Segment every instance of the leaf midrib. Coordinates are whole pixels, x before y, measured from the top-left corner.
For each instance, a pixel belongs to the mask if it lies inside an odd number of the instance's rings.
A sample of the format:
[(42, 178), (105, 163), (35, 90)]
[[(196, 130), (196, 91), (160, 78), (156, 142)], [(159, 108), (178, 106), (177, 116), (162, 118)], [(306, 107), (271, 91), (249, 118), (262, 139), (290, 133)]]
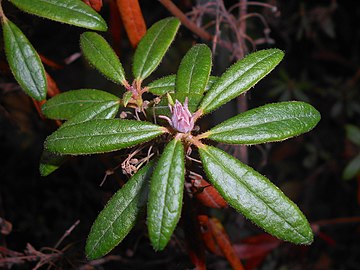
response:
[[(265, 203), (261, 197), (255, 192), (253, 192), (249, 186), (241, 181), (236, 181), (239, 183), (247, 190), (254, 195), (266, 206), (275, 214), (281, 218), (285, 223), (289, 225), (289, 227), (293, 229), (294, 232), (305, 239), (307, 239), (307, 237), (301, 233), (291, 224), (280, 214), (277, 213), (272, 207)], [(225, 171), (234, 178), (235, 180), (237, 175), (232, 172), (228, 167), (224, 166), (216, 159), (212, 153), (206, 152), (210, 155), (214, 162), (224, 169), (224, 171)], [(248, 173), (247, 171), (246, 173), (241, 176), (241, 177)]]
[[(146, 52), (144, 57), (141, 57), (146, 60), (142, 63), (142, 66), (140, 71), (139, 77), (143, 77), (145, 75), (143, 74), (145, 65), (148, 61), (148, 56), (159, 36), (162, 32), (165, 27), (172, 21), (170, 20), (168, 20), (160, 29), (153, 40), (153, 41), (150, 45), (150, 47)], [(139, 79), (138, 77), (137, 79)]]
[[(275, 52), (273, 52), (273, 53), (266, 56), (255, 63), (252, 64), (254, 65), (245, 66), (244, 71), (239, 73), (242, 73), (231, 83), (223, 87), (223, 89), (215, 95), (214, 94), (213, 98), (209, 100), (212, 101), (218, 99), (225, 90), (232, 87), (232, 85), (236, 83), (243, 78), (255, 67), (259, 65), (264, 61), (275, 54), (277, 53)], [(215, 86), (221, 85), (221, 83), (223, 83), (221, 79), (217, 81), (219, 82), (214, 83), (217, 85)], [(207, 104), (204, 105), (206, 106), (202, 106), (203, 109), (209, 106), (210, 104), (208, 101)], [(270, 70), (266, 72), (268, 73), (272, 70)], [(229, 98), (227, 96), (227, 98), (225, 100)], [(211, 90), (210, 88), (209, 92)], [(247, 91), (245, 90), (244, 90), (242, 91)]]
[(164, 223), (164, 218), (163, 218), (168, 199), (169, 196), (167, 196), (169, 188), (170, 183), (169, 178), (170, 171), (172, 171), (172, 167), (171, 165), (174, 164), (175, 151), (177, 144), (177, 142), (176, 141), (172, 150), (171, 157), (171, 161), (169, 168), (167, 172), (166, 179), (166, 184), (165, 195), (162, 201), (163, 201), (163, 206), (161, 213), (161, 219), (159, 231), (159, 236), (157, 240), (158, 247), (159, 249), (160, 243), (160, 235), (164, 235), (163, 231)]
[[(267, 124), (273, 124), (282, 122), (288, 120), (298, 120), (300, 121), (298, 122), (303, 122), (299, 120), (301, 119), (306, 119), (310, 118), (310, 117), (314, 119), (317, 118), (313, 115), (315, 114), (311, 114), (305, 115), (304, 113), (304, 115), (300, 117), (296, 117), (288, 118), (285, 117), (281, 119), (267, 122), (265, 122), (258, 124), (250, 124), (246, 126), (242, 126), (237, 128), (234, 128), (230, 126), (228, 128), (221, 131), (217, 131), (213, 132), (214, 131), (210, 130), (210, 136), (214, 134), (225, 133), (225, 132), (236, 131), (243, 130), (241, 129), (253, 128)], [(223, 127), (219, 127), (215, 129), (222, 128)], [(233, 122), (232, 126), (234, 124)]]
[[(41, 92), (38, 88), (37, 82), (34, 77), (31, 71), (30, 71), (28, 63), (26, 58), (24, 55), (23, 50), (22, 50), (20, 45), (18, 44), (20, 43), (17, 37), (18, 36), (14, 34), (14, 30), (13, 32), (11, 21), (8, 25), (8, 27), (10, 30), (12, 36), (15, 41), (17, 48), (21, 55), (24, 60), (25, 65), (28, 72), (29, 75), (30, 73), (31, 80), (33, 85), (32, 85), (31, 89), (34, 89), (35, 87), (38, 96), (42, 96), (41, 93)], [(22, 40), (21, 38), (20, 40)], [(26, 86), (27, 88), (27, 85)]]
[[(121, 75), (117, 70), (107, 58), (105, 57), (104, 56), (101, 52), (101, 50), (98, 50), (96, 46), (95, 47), (93, 43), (92, 43), (90, 39), (88, 39), (85, 35), (83, 36), (84, 38), (88, 43), (97, 53), (103, 61), (104, 61), (111, 67), (112, 71), (120, 77), (122, 77), (122, 73)], [(112, 50), (109, 48), (108, 48), (108, 49)], [(107, 77), (109, 77), (108, 75)], [(121, 81), (120, 79), (119, 81)]]
[[(137, 191), (137, 195), (134, 196), (124, 208), (123, 208), (121, 213), (119, 213), (118, 217), (116, 217), (114, 221), (105, 229), (103, 234), (99, 238), (96, 242), (91, 250), (92, 253), (95, 249), (97, 247), (104, 236), (110, 229), (112, 226), (113, 228), (113, 224), (118, 221), (118, 220), (124, 212), (124, 211), (128, 209), (129, 205), (133, 203), (135, 199), (139, 197), (139, 193)], [(128, 200), (126, 199), (121, 200), (127, 202)], [(124, 196), (123, 197), (124, 199)]]

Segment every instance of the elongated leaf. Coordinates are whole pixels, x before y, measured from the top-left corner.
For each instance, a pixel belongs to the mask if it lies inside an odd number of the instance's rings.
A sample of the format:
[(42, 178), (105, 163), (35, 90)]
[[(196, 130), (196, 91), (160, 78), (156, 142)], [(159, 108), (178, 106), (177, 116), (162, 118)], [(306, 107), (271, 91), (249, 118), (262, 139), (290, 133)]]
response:
[(238, 144), (254, 144), (284, 140), (297, 135), (307, 132), (317, 125), (320, 119), (320, 115), (318, 111), (309, 104), (302, 102), (282, 102), (267, 105), (247, 111), (232, 118), (214, 127), (208, 132), (209, 138), (219, 142)]
[(81, 112), (95, 106), (99, 111), (101, 107), (108, 108), (115, 105), (120, 103), (119, 98), (111, 94), (104, 91), (93, 89), (79, 89), (65, 92), (55, 96), (46, 102), (42, 107), (43, 114), (47, 117), (51, 119), (56, 119), (67, 120), (77, 115)]
[(199, 151), (205, 171), (211, 182), (228, 203), (238, 211), (269, 233), (281, 239), (298, 244), (310, 244), (313, 240), (313, 235), (309, 224), (302, 213), (295, 204), (291, 201), (274, 185), (265, 177), (254, 170), (223, 151), (211, 146), (202, 146)]
[(28, 40), (18, 27), (9, 20), (4, 18), (2, 21), (6, 56), (11, 70), (15, 78), (24, 91), (30, 96), (38, 101), (46, 99), (47, 82), (44, 68), (39, 56)]
[(360, 154), (359, 154), (347, 164), (343, 172), (343, 179), (345, 180), (349, 180), (360, 174)]
[(270, 49), (266, 50), (261, 50), (251, 54), (233, 65), (225, 72), (207, 93), (201, 103), (200, 108), (204, 113), (208, 113), (212, 111), (248, 90), (252, 87), (278, 65), (278, 63), (282, 60), (284, 53), (278, 49)]
[(155, 250), (163, 250), (167, 244), (179, 220), (182, 206), (183, 191), (184, 183), (184, 151), (183, 146), (180, 140), (173, 139), (166, 147), (158, 162), (151, 179), (148, 207), (148, 229), (151, 242)]
[(184, 103), (186, 96), (189, 101), (189, 108), (191, 112), (194, 112), (202, 99), (204, 94), (205, 88), (208, 82), (212, 65), (212, 57), (210, 49), (204, 44), (200, 44), (192, 47), (186, 54), (182, 60), (179, 67), (176, 78), (176, 84), (175, 99), (179, 100), (182, 103)]
[[(172, 74), (174, 75), (169, 75), (156, 80), (152, 82), (148, 85), (149, 91), (150, 92), (156, 95), (160, 96), (164, 95), (168, 92), (175, 92), (175, 87), (176, 75)], [(207, 84), (204, 91), (207, 92), (217, 80), (219, 78), (215, 76), (210, 76)]]
[(98, 34), (94, 32), (86, 32), (81, 35), (80, 39), (80, 43), (83, 54), (88, 61), (93, 66), (102, 73), (106, 77), (113, 81), (124, 85), (126, 84), (125, 73), (123, 67), (116, 54), (104, 38)]
[(173, 40), (178, 29), (180, 24), (179, 20), (175, 18), (167, 18), (157, 22), (153, 26), (149, 28), (147, 32), (143, 38), (140, 42), (136, 50), (134, 55), (133, 72), (134, 76), (137, 80), (141, 81), (150, 75), (157, 67), (160, 63), (164, 55), (168, 49)]
[[(79, 124), (88, 121), (92, 119), (109, 119), (114, 118), (119, 108), (119, 103), (117, 102), (114, 103), (110, 102), (108, 103), (104, 103), (96, 104), (93, 106), (83, 110), (70, 118), (65, 123), (60, 126), (61, 129), (67, 126)], [(40, 162), (39, 171), (42, 176), (46, 176), (52, 173), (56, 170), (67, 160), (68, 156), (66, 155), (57, 155), (46, 150), (44, 150)]]
[(94, 119), (82, 123), (70, 125), (59, 129), (49, 136), (45, 142), (45, 148), (51, 152), (63, 154), (75, 155), (101, 153), (114, 151), (133, 146), (150, 140), (165, 132), (162, 127), (147, 122), (143, 122), (132, 120), (108, 119)]
[(105, 207), (100, 213), (92, 226), (91, 230), (88, 237), (85, 249), (86, 254), (89, 259), (95, 259), (105, 255), (120, 243), (133, 228), (143, 209), (146, 204), (148, 189), (148, 182), (152, 169), (153, 164), (149, 163), (135, 174), (119, 191), (114, 194)]
[(94, 30), (102, 31), (106, 31), (107, 27), (106, 23), (103, 18), (90, 7), (81, 1), (77, 0), (8, 0), (20, 9), (26, 12), (42, 17), (52, 20)]
[(136, 47), (141, 39), (146, 33), (146, 26), (144, 18), (138, 0), (116, 0), (119, 12), (130, 42), (132, 47)]

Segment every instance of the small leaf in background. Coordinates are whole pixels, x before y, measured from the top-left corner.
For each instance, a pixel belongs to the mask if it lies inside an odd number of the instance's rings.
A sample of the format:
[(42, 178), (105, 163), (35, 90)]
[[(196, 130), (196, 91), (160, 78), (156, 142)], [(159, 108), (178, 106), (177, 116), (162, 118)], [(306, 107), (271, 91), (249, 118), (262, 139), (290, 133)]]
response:
[(233, 244), (233, 247), (237, 255), (240, 259), (246, 260), (246, 269), (248, 270), (257, 269), (264, 261), (267, 255), (275, 249), (281, 244), (281, 240), (278, 239), (268, 234), (261, 234), (259, 235), (251, 236), (241, 240), (241, 243)]
[(0, 218), (0, 234), (5, 235), (9, 235), (11, 232), (13, 227), (11, 222), (10, 224), (10, 222), (6, 220), (1, 217)]
[(345, 124), (346, 135), (349, 140), (353, 143), (359, 146), (360, 146), (360, 127), (354, 125), (348, 124), (346, 126)]
[(185, 55), (180, 64), (176, 77), (176, 88), (174, 97), (182, 103), (184, 102), (186, 97), (188, 97), (189, 105), (189, 109), (192, 113), (196, 110), (198, 105), (202, 99), (205, 88), (208, 82), (211, 70), (212, 64), (212, 56), (211, 51), (205, 44), (199, 44), (192, 47)]
[(217, 81), (205, 96), (200, 105), (200, 110), (205, 114), (214, 110), (234, 98), (247, 91), (276, 67), (283, 58), (284, 54), (280, 49), (268, 49), (266, 50), (261, 50), (250, 54), (243, 59), (232, 65)]
[(85, 249), (86, 255), (89, 259), (95, 259), (105, 255), (109, 252), (121, 242), (131, 230), (134, 226), (142, 210), (146, 204), (148, 189), (148, 181), (152, 171), (153, 163), (151, 162), (141, 169), (133, 176), (129, 180), (118, 192), (114, 194), (102, 211), (100, 213), (92, 226), (92, 227), (87, 240)]
[(190, 177), (192, 185), (192, 186), (191, 190), (194, 196), (199, 202), (205, 206), (212, 208), (225, 208), (229, 205), (227, 203), (213, 186), (205, 180), (204, 180), (202, 176), (194, 173), (190, 172)]
[(106, 31), (107, 27), (106, 23), (103, 18), (90, 7), (83, 2), (78, 0), (9, 0), (13, 4), (20, 9), (31, 14), (46, 18), (52, 20), (94, 30), (102, 31)]
[(126, 86), (128, 84), (125, 78), (125, 73), (123, 67), (116, 54), (111, 47), (103, 37), (98, 34), (94, 32), (86, 32), (81, 35), (80, 39), (80, 43), (83, 54), (90, 64), (103, 74), (106, 77), (116, 83), (118, 83)]
[(39, 56), (28, 40), (18, 27), (9, 20), (4, 17), (2, 21), (6, 56), (11, 70), (16, 80), (25, 92), (34, 99), (40, 101), (46, 99), (47, 84), (45, 71)]
[(148, 206), (148, 218), (147, 218), (149, 237), (153, 247), (156, 251), (164, 249), (169, 241), (179, 220), (182, 207), (183, 191), (184, 185), (185, 161), (184, 148), (181, 141), (175, 138), (166, 146), (155, 168), (151, 179)]
[(301, 134), (309, 131), (316, 126), (320, 119), (320, 115), (318, 111), (309, 104), (301, 102), (278, 102), (280, 103), (268, 104), (248, 111), (233, 117), (226, 121), (216, 126), (207, 132), (207, 138), (220, 142), (236, 144), (245, 144), (249, 145), (268, 142), (281, 141)]
[(101, 0), (84, 0), (82, 1), (88, 5), (88, 6), (92, 7), (95, 11), (99, 12), (101, 9), (103, 5), (103, 1)]
[(157, 67), (160, 63), (163, 57), (174, 39), (180, 24), (179, 20), (175, 18), (167, 18), (157, 22), (149, 28), (147, 32), (140, 42), (135, 52), (134, 57), (133, 68), (133, 72), (135, 79), (141, 81), (148, 77)]
[(310, 244), (313, 240), (313, 235), (310, 225), (298, 207), (290, 200), (274, 185), (266, 178), (248, 166), (242, 163), (230, 155), (219, 149), (211, 146), (202, 146), (199, 150), (202, 163), (205, 171), (210, 181), (229, 204), (264, 230), (280, 239), (299, 244)]
[(49, 152), (45, 150), (42, 154), (39, 167), (39, 171), (41, 176), (47, 176), (54, 172), (56, 170), (65, 162), (68, 157), (66, 156), (57, 155)]
[(215, 241), (224, 257), (227, 259), (231, 266), (234, 270), (244, 270), (244, 268), (232, 245), (227, 233), (219, 220), (215, 218), (210, 218), (208, 224), (209, 224), (209, 228), (213, 236)]
[(138, 0), (116, 0), (120, 15), (126, 31), (130, 42), (133, 48), (137, 47), (138, 44), (146, 32), (146, 26)]
[(43, 105), (42, 110), (44, 115), (50, 119), (54, 119), (67, 120), (77, 115), (82, 111), (94, 106), (98, 108), (102, 106), (109, 107), (120, 103), (120, 99), (113, 95), (104, 91), (93, 89), (79, 89), (65, 92), (55, 96), (49, 100)]
[(343, 179), (345, 180), (349, 180), (360, 174), (360, 154), (359, 154), (349, 162), (346, 166), (343, 172)]
[[(170, 93), (175, 92), (175, 87), (176, 75), (170, 75), (166, 76), (151, 82), (148, 85), (149, 92), (153, 93), (153, 94), (161, 96), (164, 95), (169, 92)], [(207, 84), (204, 91), (207, 92), (217, 80), (219, 78), (215, 76), (210, 76)]]
[(145, 121), (110, 119), (95, 119), (62, 127), (47, 137), (44, 148), (53, 153), (75, 155), (102, 153), (114, 151), (134, 146), (141, 143), (148, 141), (160, 135), (165, 132), (164, 128)]
[(57, 84), (53, 78), (46, 72), (45, 71), (47, 82), (47, 93), (48, 97), (53, 97), (61, 92), (58, 87)]
[(125, 108), (131, 99), (133, 94), (131, 91), (126, 91), (123, 96), (123, 105)]

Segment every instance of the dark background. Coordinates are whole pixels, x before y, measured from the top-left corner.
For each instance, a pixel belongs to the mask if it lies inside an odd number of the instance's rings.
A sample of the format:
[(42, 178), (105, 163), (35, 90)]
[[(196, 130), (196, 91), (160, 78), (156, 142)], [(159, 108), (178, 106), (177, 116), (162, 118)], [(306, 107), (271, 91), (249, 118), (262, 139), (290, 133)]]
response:
[[(355, 1), (268, 1), (278, 6), (279, 12), (274, 14), (261, 8), (248, 8), (252, 12), (260, 12), (268, 22), (274, 44), (261, 44), (256, 49), (276, 47), (285, 51), (285, 58), (276, 69), (246, 95), (250, 108), (273, 102), (287, 100), (302, 100), (308, 102), (320, 111), (322, 119), (316, 128), (311, 132), (284, 142), (249, 148), (250, 159), (249, 164), (269, 178), (297, 203), (308, 219), (317, 229), (314, 243), (308, 247), (298, 247), (284, 242), (265, 257), (258, 269), (360, 269), (359, 224), (359, 175), (346, 181), (342, 178), (344, 167), (359, 153), (359, 148), (346, 137), (345, 126), (350, 123), (359, 127), (360, 105), (359, 83), (360, 73), (360, 29), (357, 24), (360, 17), (360, 5)], [(44, 247), (53, 247), (69, 227), (79, 220), (79, 224), (58, 248), (65, 253), (54, 262), (54, 269), (89, 269), (83, 251), (86, 238), (92, 223), (111, 195), (119, 188), (119, 184), (124, 177), (119, 170), (108, 178), (104, 186), (99, 187), (106, 170), (116, 166), (117, 155), (86, 156), (73, 158), (48, 177), (40, 177), (38, 168), (44, 140), (56, 127), (55, 123), (39, 118), (31, 100), (16, 85), (6, 65), (4, 53), (1, 46), (0, 133), (0, 217), (11, 223), (13, 227), (8, 235), (0, 235), (0, 247), (23, 253), (28, 242), (37, 250), (49, 253)], [(103, 261), (96, 269), (191, 269), (192, 265), (185, 252), (181, 229), (177, 230), (173, 240), (164, 252), (155, 253), (149, 244), (144, 223), (140, 223), (112, 254), (121, 256), (120, 260)], [(79, 35), (86, 30), (38, 18), (23, 13), (5, 2), (4, 9), (9, 18), (21, 28), (38, 52), (60, 64), (65, 58), (79, 51)], [(62, 91), (84, 88), (102, 89), (120, 95), (123, 90), (107, 81), (87, 65), (85, 59), (81, 58), (59, 70), (45, 67)], [(174, 43), (153, 78), (174, 73), (182, 57), (194, 42), (203, 42), (182, 26)], [(212, 210), (208, 213), (221, 219), (234, 244), (246, 237), (263, 233), (231, 209), (223, 211)], [(171, 15), (158, 1), (140, 1), (148, 27), (158, 20)], [(220, 75), (233, 61), (225, 49), (218, 47), (214, 59), (213, 75)], [(129, 75), (133, 51), (128, 42), (125, 31), (122, 29), (121, 53), (120, 58)], [(207, 119), (209, 125), (236, 114), (236, 103), (232, 102)], [(209, 269), (231, 269), (223, 258), (209, 255), (207, 260)], [(249, 20), (247, 34), (254, 38), (262, 34), (263, 26), (255, 20)], [(30, 269), (36, 265), (36, 261), (13, 264), (12, 269)], [(191, 11), (191, 1), (174, 1), (184, 11)], [(109, 7), (106, 3), (101, 12), (105, 19), (109, 20)], [(225, 1), (229, 7), (236, 1)], [(111, 42), (110, 32), (104, 36)]]

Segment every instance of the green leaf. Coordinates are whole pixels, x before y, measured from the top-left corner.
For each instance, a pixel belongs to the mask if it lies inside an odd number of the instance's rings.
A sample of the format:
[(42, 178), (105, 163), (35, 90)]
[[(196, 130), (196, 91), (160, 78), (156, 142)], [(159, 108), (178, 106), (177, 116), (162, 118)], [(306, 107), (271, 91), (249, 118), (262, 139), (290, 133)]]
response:
[(134, 94), (130, 91), (126, 91), (123, 96), (123, 106), (126, 107), (128, 103), (131, 99), (133, 95)]
[[(92, 119), (110, 119), (115, 117), (118, 111), (119, 107), (119, 103), (117, 102), (114, 103), (111, 102), (102, 104), (96, 104), (93, 106), (85, 109), (74, 115), (66, 122), (59, 127), (64, 129), (64, 127), (82, 123), (88, 121)], [(57, 155), (48, 151), (44, 150), (40, 162), (39, 171), (42, 176), (46, 176), (50, 174), (56, 170), (67, 160), (68, 156), (64, 155)]]
[(200, 44), (192, 47), (186, 54), (182, 60), (179, 67), (176, 78), (176, 84), (175, 99), (179, 100), (182, 103), (184, 103), (186, 97), (188, 97), (189, 103), (189, 109), (192, 113), (196, 110), (198, 105), (202, 99), (204, 94), (205, 88), (208, 82), (212, 65), (212, 57), (210, 49), (204, 44)]
[(233, 65), (221, 76), (205, 96), (200, 105), (200, 110), (202, 110), (204, 114), (212, 111), (248, 90), (277, 66), (285, 54), (279, 49), (268, 49), (266, 50), (261, 50), (251, 54)]
[(112, 119), (94, 119), (81, 123), (62, 127), (49, 136), (45, 142), (45, 148), (51, 152), (62, 154), (76, 155), (85, 154), (91, 154), (109, 152), (131, 147), (150, 140), (165, 132), (164, 128), (161, 127), (148, 122), (143, 121)]
[(41, 176), (47, 176), (54, 172), (56, 170), (65, 162), (68, 157), (67, 156), (57, 155), (53, 153), (51, 153), (45, 150), (46, 151), (43, 151), (40, 162), (39, 171)]
[(108, 78), (116, 83), (127, 85), (127, 82), (125, 78), (125, 73), (123, 67), (116, 54), (104, 38), (98, 34), (93, 32), (86, 32), (81, 35), (80, 39), (80, 43), (83, 54), (88, 61), (93, 66)]
[(149, 163), (135, 174), (119, 191), (114, 194), (105, 207), (100, 213), (93, 224), (87, 240), (85, 249), (86, 255), (89, 259), (96, 259), (107, 254), (122, 241), (135, 225), (146, 203), (148, 188), (148, 180), (152, 171), (153, 164)]
[[(169, 92), (171, 92), (169, 93), (175, 92), (175, 87), (176, 75), (172, 74), (174, 75), (169, 75), (156, 80), (152, 82), (148, 85), (149, 91), (150, 92), (156, 95), (162, 96)], [(207, 84), (205, 88), (205, 92), (207, 92), (217, 80), (219, 78), (215, 76), (210, 76)]]
[(347, 164), (343, 172), (343, 179), (345, 180), (349, 180), (355, 177), (360, 174), (360, 154), (359, 154)]
[(265, 177), (254, 170), (223, 151), (211, 146), (204, 146), (199, 149), (200, 157), (206, 173), (209, 179), (214, 186), (229, 204), (246, 217), (269, 233), (281, 239), (298, 244), (310, 244), (313, 240), (313, 234), (309, 224), (302, 213), (295, 204), (291, 201), (274, 185)]
[(107, 108), (114, 106), (120, 103), (119, 98), (111, 94), (104, 91), (92, 89), (82, 89), (78, 90), (74, 90), (65, 92), (55, 96), (46, 102), (42, 107), (42, 111), (45, 116), (51, 119), (56, 119), (67, 120), (77, 115), (81, 112), (90, 109), (88, 108), (93, 108), (93, 110), (101, 110), (102, 107)]
[(23, 11), (42, 17), (52, 20), (68, 24), (86, 28), (94, 30), (102, 31), (106, 31), (107, 27), (106, 23), (103, 18), (90, 7), (86, 5), (86, 4), (79, 0), (8, 0), (13, 4)]
[(157, 164), (150, 182), (150, 187), (148, 207), (148, 229), (151, 242), (155, 250), (163, 250), (167, 244), (179, 220), (181, 212), (182, 204), (184, 181), (184, 149), (181, 140), (173, 139), (166, 147)]
[(4, 17), (2, 21), (6, 56), (11, 70), (16, 80), (22, 88), (28, 95), (37, 100), (43, 100), (46, 98), (47, 86), (47, 82), (44, 68), (40, 59), (37, 53), (26, 37), (17, 26)]
[(168, 49), (174, 38), (176, 34), (180, 24), (179, 20), (175, 18), (167, 18), (157, 22), (153, 26), (149, 28), (145, 35), (140, 42), (136, 50), (134, 55), (133, 72), (135, 79), (141, 81), (149, 76), (157, 67), (160, 63), (164, 55)]
[(346, 131), (346, 135), (349, 140), (353, 143), (359, 146), (360, 146), (360, 128), (357, 126), (349, 124), (348, 123), (345, 127)]
[(228, 120), (216, 126), (206, 133), (208, 138), (219, 142), (235, 144), (249, 144), (247, 145), (269, 142), (280, 141), (310, 131), (320, 121), (320, 115), (318, 111), (309, 104), (302, 102), (282, 102), (267, 105), (250, 110), (231, 118)]
[(164, 95), (169, 92), (174, 92), (175, 90), (175, 85), (176, 75), (172, 74), (161, 78), (154, 81), (149, 84), (148, 87), (149, 92), (153, 93), (153, 94), (161, 96)]

